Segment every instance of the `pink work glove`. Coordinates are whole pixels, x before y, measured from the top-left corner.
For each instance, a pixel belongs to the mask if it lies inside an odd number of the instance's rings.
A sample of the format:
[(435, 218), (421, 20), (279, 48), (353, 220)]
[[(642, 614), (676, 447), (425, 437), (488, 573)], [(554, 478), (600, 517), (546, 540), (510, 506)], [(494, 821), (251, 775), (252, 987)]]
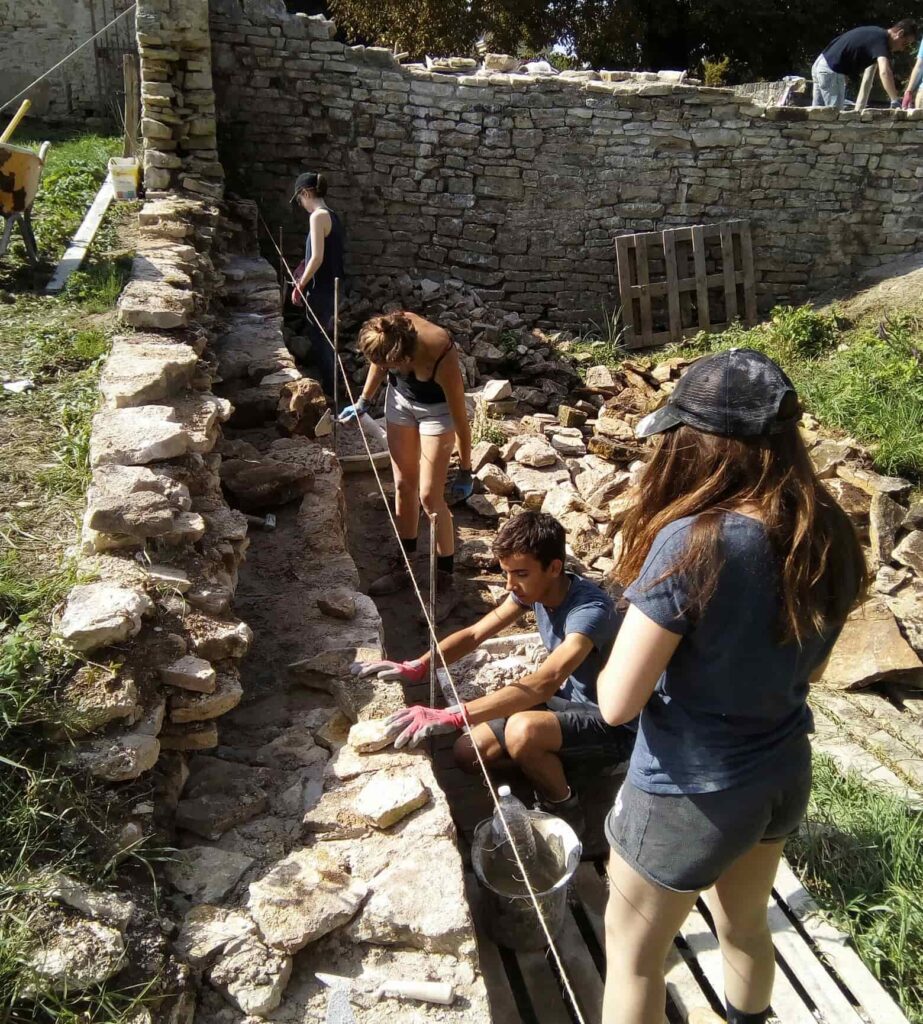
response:
[(465, 718), (462, 704), (446, 709), (438, 709), (421, 706), (413, 706), (394, 713), (385, 720), (389, 727), (389, 733), (394, 737), (393, 744), (396, 750), (406, 746), (414, 748), (424, 739), (430, 736), (458, 731), (464, 727)]
[(902, 100), (901, 107), (903, 110), (913, 109), (913, 93), (909, 90), (904, 93)]
[(351, 672), (361, 678), (365, 678), (374, 675), (385, 681), (396, 681), (401, 680), (412, 683), (422, 682), (427, 675), (427, 666), (419, 659), (409, 661), (399, 662), (387, 660), (366, 663), (360, 662), (352, 663)]

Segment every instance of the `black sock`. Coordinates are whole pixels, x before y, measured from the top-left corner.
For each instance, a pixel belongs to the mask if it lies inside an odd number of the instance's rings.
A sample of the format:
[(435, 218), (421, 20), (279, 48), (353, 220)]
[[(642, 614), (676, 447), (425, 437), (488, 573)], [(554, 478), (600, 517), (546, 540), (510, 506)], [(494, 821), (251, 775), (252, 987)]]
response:
[(417, 537), (406, 539), (400, 537), (400, 544), (405, 554), (410, 555), (416, 552), (417, 548)]
[(766, 1024), (770, 1016), (770, 1012), (769, 1008), (757, 1013), (746, 1013), (735, 1008), (727, 1001), (727, 1020), (728, 1024)]
[(450, 574), (454, 572), (454, 554), (450, 555), (437, 555), (437, 571)]

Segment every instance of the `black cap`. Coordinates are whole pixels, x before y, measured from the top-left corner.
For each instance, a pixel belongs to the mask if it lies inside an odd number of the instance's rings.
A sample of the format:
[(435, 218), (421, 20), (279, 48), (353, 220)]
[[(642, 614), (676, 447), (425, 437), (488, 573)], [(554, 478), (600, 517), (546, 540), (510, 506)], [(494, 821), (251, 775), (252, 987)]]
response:
[(294, 190), (290, 200), (290, 204), (294, 205), (297, 201), (300, 192), (306, 189), (316, 189), (318, 185), (319, 175), (313, 172), (306, 172), (299, 175), (295, 181)]
[(751, 437), (778, 432), (798, 422), (801, 414), (796, 391), (790, 379), (776, 363), (760, 352), (745, 348), (732, 348), (726, 351), (699, 359), (683, 375), (664, 406), (645, 417), (636, 426), (636, 436), (646, 437), (663, 432), (682, 423), (707, 433), (731, 437)]

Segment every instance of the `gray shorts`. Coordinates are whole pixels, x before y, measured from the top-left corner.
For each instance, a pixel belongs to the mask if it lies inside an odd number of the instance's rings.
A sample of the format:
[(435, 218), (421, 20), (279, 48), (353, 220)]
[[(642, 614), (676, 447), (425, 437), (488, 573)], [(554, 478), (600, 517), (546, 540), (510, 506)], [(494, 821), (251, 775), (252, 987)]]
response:
[[(571, 701), (558, 697), (551, 697), (541, 706), (532, 710), (546, 710), (555, 714), (562, 732), (562, 746), (558, 753), (565, 765), (570, 761), (595, 759), (604, 764), (613, 766), (626, 763), (630, 758), (636, 734), (625, 726), (612, 726), (605, 722), (597, 705)], [(499, 718), (487, 722), (504, 753), (508, 753), (505, 743), (505, 730), (508, 719)]]
[(677, 892), (693, 892), (709, 888), (739, 857), (758, 843), (782, 841), (796, 832), (807, 808), (811, 785), (811, 759), (809, 739), (803, 736), (786, 752), (784, 767), (753, 784), (705, 794), (672, 795), (643, 792), (626, 779), (605, 822), (606, 838), (621, 858), (648, 881)]
[(418, 428), (420, 435), (436, 436), (454, 430), (453, 419), (447, 403), (426, 404), (411, 401), (389, 384), (387, 389), (385, 403), (385, 416), (387, 423)]

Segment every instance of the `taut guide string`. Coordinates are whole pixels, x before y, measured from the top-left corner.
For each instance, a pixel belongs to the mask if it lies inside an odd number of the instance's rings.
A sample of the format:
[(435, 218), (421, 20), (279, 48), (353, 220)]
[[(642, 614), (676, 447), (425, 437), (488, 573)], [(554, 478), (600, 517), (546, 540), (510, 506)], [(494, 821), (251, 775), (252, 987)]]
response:
[[(468, 735), (493, 803), (501, 821), (518, 867), (522, 873), (524, 882), (576, 1017), (579, 1024), (586, 1024), (562, 960), (544, 916), (520, 853), (513, 839), (496, 791), (480, 751), (471, 734), (471, 727), (463, 715), (464, 729)], [(433, 619), (419, 587), (409, 558), (400, 543), (400, 535), (379, 472), (360, 421), (360, 434), (386, 511), (409, 575), (412, 586), (423, 613), (430, 636), (430, 649), (438, 655), (456, 703), (461, 708), (462, 702), (436, 637)], [(332, 347), (351, 404), (355, 405), (356, 401), (348, 374), (338, 350), (305, 298), (306, 320), (310, 314), (326, 342)], [(277, 244), (260, 211), (259, 218), (293, 287), (298, 287), (291, 268)], [(431, 699), (435, 697), (434, 681), (431, 681)], [(338, 337), (338, 324), (334, 325), (334, 332)]]

